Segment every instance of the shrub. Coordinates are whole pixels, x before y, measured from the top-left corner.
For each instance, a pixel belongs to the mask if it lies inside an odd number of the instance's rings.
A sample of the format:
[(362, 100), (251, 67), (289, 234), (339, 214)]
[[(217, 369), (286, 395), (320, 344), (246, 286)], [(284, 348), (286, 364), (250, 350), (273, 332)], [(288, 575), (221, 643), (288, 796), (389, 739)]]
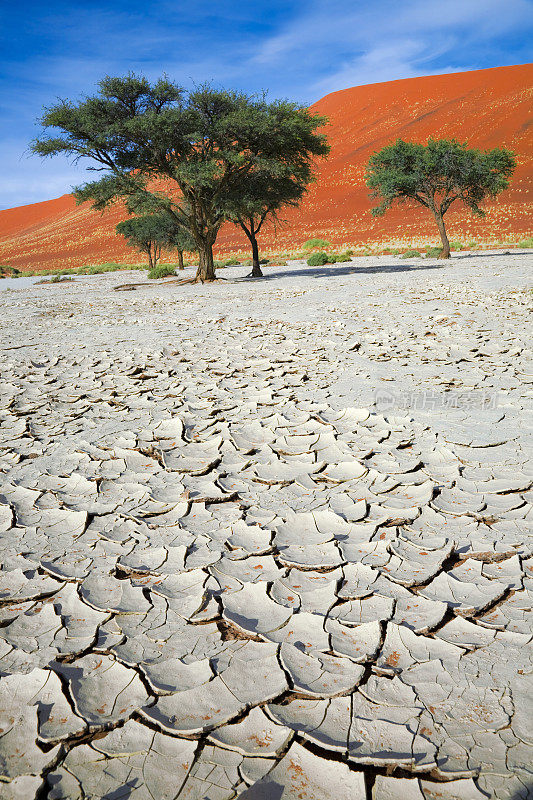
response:
[(457, 242), (453, 241), (451, 242), (450, 243), (450, 249), (455, 251), (459, 251), (463, 249), (463, 246), (461, 242)]
[(421, 256), (421, 254), (418, 250), (414, 249), (408, 249), (402, 256), (403, 259), (419, 257)]
[(393, 255), (399, 255), (401, 252), (401, 250), (397, 248), (391, 248), (390, 250), (390, 254)]
[(433, 246), (435, 247), (430, 247), (426, 250), (425, 257), (428, 258), (432, 258), (434, 259), (439, 257), (442, 251), (442, 247)]
[(335, 261), (338, 262), (350, 262), (351, 260), (351, 251), (343, 253), (342, 253), (335, 256)]
[(150, 279), (159, 279), (171, 276), (175, 276), (175, 268), (169, 264), (161, 264), (154, 267), (148, 271), (147, 277)]
[(320, 247), (322, 248), (327, 247), (331, 247), (331, 243), (323, 239), (317, 238), (312, 238), (303, 243), (302, 248), (308, 250)]
[(270, 259), (266, 258), (262, 258), (264, 259), (260, 259), (259, 264), (261, 265), (265, 265), (270, 263)]
[(330, 262), (328, 256), (325, 252), (316, 252), (311, 255), (307, 260), (307, 264), (310, 266), (322, 266)]
[(518, 242), (518, 246), (521, 248), (533, 248), (533, 237), (528, 237)]

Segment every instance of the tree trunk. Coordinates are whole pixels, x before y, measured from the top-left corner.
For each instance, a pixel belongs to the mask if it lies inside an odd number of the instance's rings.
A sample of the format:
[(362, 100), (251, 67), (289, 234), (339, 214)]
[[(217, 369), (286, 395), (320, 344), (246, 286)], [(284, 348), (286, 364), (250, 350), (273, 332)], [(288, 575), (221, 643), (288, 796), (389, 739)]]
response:
[(195, 282), (199, 282), (212, 281), (216, 279), (213, 252), (213, 243), (210, 239), (202, 242), (198, 249), (199, 255), (199, 264), (195, 278)]
[(260, 277), (264, 277), (259, 262), (259, 258), (258, 243), (256, 237), (258, 229), (256, 231), (254, 224), (254, 219), (250, 217), (249, 224), (249, 228), (242, 220), (239, 220), (240, 226), (250, 241), (252, 249), (252, 271), (248, 277), (258, 278)]
[(178, 250), (178, 266), (179, 270), (183, 270), (184, 268), (183, 251), (179, 249)]
[(250, 238), (252, 249), (253, 264), (252, 268), (251, 277), (264, 277), (259, 263), (259, 255), (257, 239), (253, 233), (249, 238)]
[(445, 227), (444, 222), (443, 216), (440, 212), (435, 212), (435, 217), (441, 238), (443, 248), (439, 256), (440, 259), (445, 259), (450, 258), (450, 246)]

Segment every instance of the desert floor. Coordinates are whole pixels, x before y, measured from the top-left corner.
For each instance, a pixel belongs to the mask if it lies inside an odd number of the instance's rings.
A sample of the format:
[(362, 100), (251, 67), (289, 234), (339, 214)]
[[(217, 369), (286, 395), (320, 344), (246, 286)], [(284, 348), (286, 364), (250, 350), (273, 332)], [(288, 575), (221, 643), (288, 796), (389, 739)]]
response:
[(533, 596), (532, 473), (528, 455), (533, 370), (528, 349), (532, 254), (499, 252), (455, 254), (449, 263), (382, 256), (316, 269), (296, 261), (287, 267), (265, 267), (265, 281), (244, 281), (245, 267), (221, 269), (225, 282), (201, 286), (146, 282), (132, 291), (114, 292), (116, 285), (145, 280), (140, 272), (78, 277), (65, 284), (0, 281), (0, 781), (1, 798), (80, 799), (295, 800), (482, 800), (532, 797), (531, 610)]

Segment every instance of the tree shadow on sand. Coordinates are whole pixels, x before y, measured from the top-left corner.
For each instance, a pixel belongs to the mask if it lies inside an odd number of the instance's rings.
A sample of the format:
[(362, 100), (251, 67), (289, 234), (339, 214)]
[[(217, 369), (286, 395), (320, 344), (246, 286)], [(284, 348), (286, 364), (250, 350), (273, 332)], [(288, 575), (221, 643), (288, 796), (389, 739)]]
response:
[(453, 260), (469, 258), (488, 258), (501, 257), (505, 255), (522, 256), (531, 256), (533, 253), (533, 251), (522, 251), (518, 252), (511, 250), (507, 250), (497, 253), (463, 253), (451, 256)]
[(272, 280), (287, 277), (301, 277), (316, 278), (338, 276), (346, 276), (352, 274), (358, 275), (409, 272), (440, 269), (451, 262), (446, 262), (412, 265), (414, 264), (391, 264), (375, 265), (363, 267), (354, 266), (353, 262), (344, 266), (307, 267), (278, 271), (266, 274), (261, 278), (256, 278), (246, 277), (233, 279), (236, 281), (234, 282)]

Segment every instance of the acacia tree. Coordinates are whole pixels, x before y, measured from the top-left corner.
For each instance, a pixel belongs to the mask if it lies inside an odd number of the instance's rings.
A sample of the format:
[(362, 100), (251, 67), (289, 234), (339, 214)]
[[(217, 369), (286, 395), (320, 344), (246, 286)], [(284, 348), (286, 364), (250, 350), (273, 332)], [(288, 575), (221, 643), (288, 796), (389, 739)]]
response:
[(169, 218), (161, 214), (157, 215), (146, 214), (142, 216), (135, 217), (122, 221), (116, 225), (116, 232), (125, 238), (128, 245), (148, 255), (150, 269), (154, 268), (160, 259), (162, 249), (169, 246), (176, 227)]
[(249, 177), (244, 191), (230, 201), (229, 215), (231, 220), (242, 229), (250, 241), (252, 249), (252, 271), (249, 277), (263, 277), (259, 261), (259, 252), (257, 238), (265, 221), (270, 218), (277, 222), (280, 209), (286, 206), (297, 206), (306, 191), (308, 185), (314, 178), (310, 163), (305, 163), (296, 169), (287, 169), (281, 164), (276, 176), (263, 169), (256, 169)]
[(484, 152), (453, 140), (429, 140), (426, 145), (399, 140), (374, 154), (367, 164), (366, 183), (372, 191), (370, 197), (381, 201), (371, 212), (376, 216), (382, 215), (396, 202), (413, 201), (428, 209), (436, 220), (442, 243), (440, 258), (450, 258), (450, 247), (444, 223), (445, 215), (453, 203), (461, 203), (478, 216), (485, 216), (480, 203), (488, 197), (494, 197), (507, 188), (516, 165), (515, 154), (501, 147)]
[(155, 211), (169, 214), (193, 235), (199, 254), (198, 281), (215, 279), (213, 248), (220, 227), (227, 216), (227, 198), (235, 196), (245, 186), (249, 174), (258, 166), (265, 167), (283, 161), (296, 167), (326, 146), (324, 137), (315, 132), (325, 121), (299, 105), (285, 101), (269, 103), (263, 98), (204, 86), (188, 94), (164, 77), (152, 85), (143, 77), (129, 75), (125, 77), (107, 77), (98, 83), (98, 94), (76, 104), (65, 100), (46, 110), (41, 120), (44, 127), (60, 130), (60, 136), (44, 135), (32, 143), (32, 151), (45, 157), (63, 153), (76, 160), (87, 158), (104, 174), (99, 180), (86, 183), (75, 191), (78, 202), (91, 200), (94, 208), (102, 210), (118, 200), (143, 197)]
[(183, 256), (184, 252), (193, 252), (197, 250), (197, 246), (195, 241), (189, 231), (181, 225), (174, 225), (170, 236), (167, 241), (167, 247), (171, 250), (176, 250), (178, 255), (178, 270), (184, 270), (184, 261)]

